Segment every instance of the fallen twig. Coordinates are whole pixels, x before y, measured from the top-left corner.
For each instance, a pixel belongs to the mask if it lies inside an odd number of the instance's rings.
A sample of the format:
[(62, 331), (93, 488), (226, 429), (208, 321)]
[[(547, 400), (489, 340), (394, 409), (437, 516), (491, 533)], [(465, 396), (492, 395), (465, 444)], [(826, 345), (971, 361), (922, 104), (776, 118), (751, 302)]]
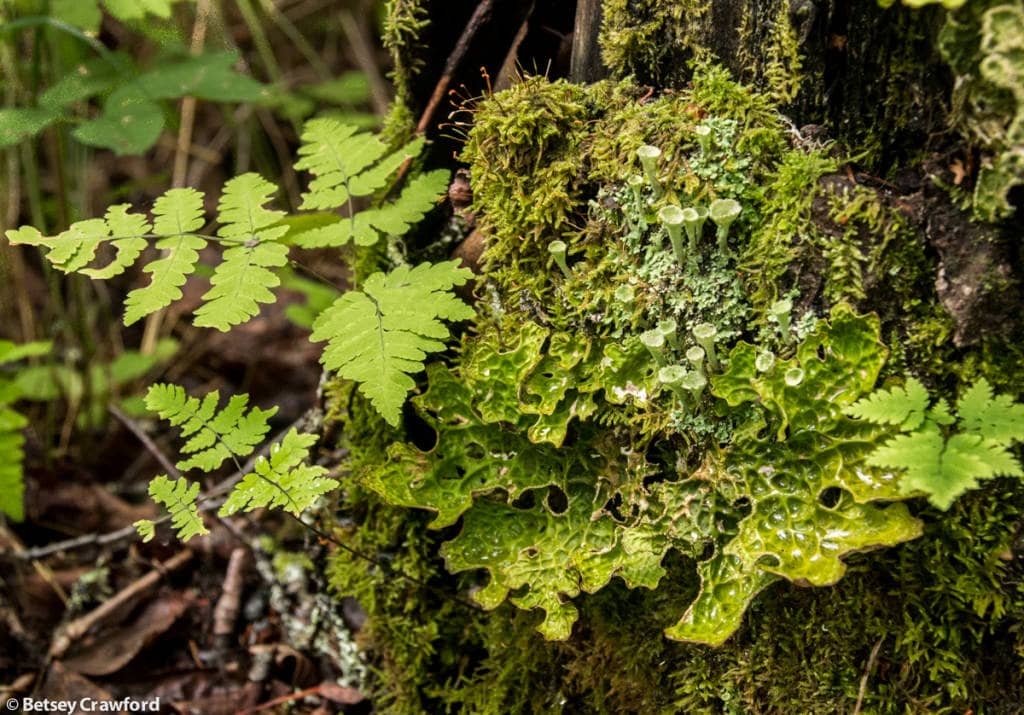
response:
[[(99, 547), (139, 538), (137, 530), (132, 524), (115, 531), (102, 534), (92, 533), (38, 547), (0, 551), (0, 557), (11, 556), (23, 561), (34, 561), (56, 553), (75, 550), (92, 546)], [(267, 455), (273, 445), (279, 442), (289, 430), (299, 425), (304, 418), (300, 418), (279, 433), (258, 451), (237, 471), (204, 494), (198, 505), (199, 510), (204, 512), (217, 509), (222, 505), (224, 500), (219, 498), (228, 492), (247, 474), (253, 469), (256, 460)], [(169, 514), (153, 520), (158, 525), (170, 520)]]
[(177, 479), (182, 475), (175, 466), (137, 423), (125, 414), (112, 403), (107, 405), (107, 411), (126, 427), (143, 445), (147, 450), (157, 461), (170, 477)]
[(74, 642), (121, 607), (157, 584), (164, 574), (179, 568), (191, 560), (194, 554), (191, 549), (186, 548), (126, 587), (92, 611), (66, 624), (55, 636), (48, 653), (48, 659), (60, 658)]
[(248, 552), (246, 548), (238, 547), (231, 552), (223, 584), (221, 597), (217, 601), (213, 615), (213, 632), (215, 636), (222, 637), (230, 636), (234, 629), (240, 606), (241, 597)]
[(877, 661), (880, 649), (884, 639), (883, 635), (875, 644), (871, 652), (864, 672), (860, 682), (857, 700), (853, 711), (853, 715), (859, 715), (865, 697), (869, 677)]

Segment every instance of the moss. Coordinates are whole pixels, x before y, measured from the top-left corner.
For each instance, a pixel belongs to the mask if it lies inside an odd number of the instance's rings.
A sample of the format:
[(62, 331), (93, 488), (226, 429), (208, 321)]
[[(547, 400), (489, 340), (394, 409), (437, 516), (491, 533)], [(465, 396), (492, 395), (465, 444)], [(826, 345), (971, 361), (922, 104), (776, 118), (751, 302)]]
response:
[[(632, 76), (641, 83), (649, 83), (659, 86), (678, 86), (689, 77), (678, 69), (693, 60), (707, 58), (709, 49), (700, 44), (702, 20), (709, 15), (709, 4), (698, 0), (607, 0), (603, 5), (604, 16), (599, 40), (605, 65), (618, 77)], [(672, 68), (668, 73), (663, 68)]]
[(572, 232), (571, 221), (582, 194), (580, 176), (584, 161), (580, 148), (591, 113), (585, 89), (562, 81), (552, 82), (533, 76), (484, 102), (474, 112), (474, 126), (461, 158), (470, 165), (474, 188), (474, 208), (479, 211), (479, 225), (489, 239), (484, 257), (486, 269), (501, 283), (505, 275), (538, 273), (549, 260), (546, 243)]
[(390, 76), (395, 86), (399, 103), (395, 106), (403, 108), (398, 112), (408, 111), (403, 103), (410, 95), (410, 85), (413, 79), (424, 67), (420, 38), (429, 24), (428, 0), (387, 0), (384, 7), (385, 18), (381, 41), (391, 55), (393, 66)]

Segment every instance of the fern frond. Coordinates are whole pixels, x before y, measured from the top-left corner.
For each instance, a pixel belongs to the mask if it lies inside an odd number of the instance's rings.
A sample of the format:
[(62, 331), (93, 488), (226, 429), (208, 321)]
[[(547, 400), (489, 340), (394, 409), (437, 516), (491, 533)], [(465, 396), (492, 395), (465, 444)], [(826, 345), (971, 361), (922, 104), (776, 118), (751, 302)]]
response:
[[(149, 490), (150, 497), (165, 507), (171, 516), (171, 523), (179, 538), (185, 542), (198, 535), (204, 535), (209, 533), (198, 511), (196, 501), (199, 491), (199, 483), (190, 483), (184, 478), (171, 481), (166, 475), (161, 475), (150, 481)], [(155, 530), (152, 522), (143, 520), (134, 524), (145, 541), (152, 539)]]
[(402, 266), (389, 274), (375, 273), (367, 279), (361, 292), (352, 291), (343, 295), (315, 321), (311, 341), (329, 341), (321, 359), (325, 367), (359, 384), (359, 389), (390, 424), (397, 426), (401, 407), (407, 394), (415, 385), (410, 375), (422, 370), (426, 354), (443, 350), (448, 331), (442, 320), (455, 321), (471, 318), (474, 310), (450, 292), (452, 287), (465, 283), (473, 274), (454, 261), (435, 264), (423, 263), (413, 268)]
[(159, 383), (151, 386), (146, 397), (146, 407), (182, 430), (180, 435), (188, 440), (180, 451), (192, 456), (188, 459), (179, 461), (176, 466), (183, 471), (198, 468), (208, 472), (218, 468), (226, 459), (250, 455), (264, 439), (269, 429), (268, 419), (278, 411), (276, 407), (266, 410), (254, 407), (247, 414), (248, 395), (233, 395), (226, 407), (218, 413), (219, 392), (209, 392), (202, 400), (188, 396), (183, 388), (177, 385)]
[(895, 387), (890, 390), (877, 390), (847, 408), (846, 413), (855, 418), (864, 419), (879, 425), (898, 425), (904, 430), (915, 430), (924, 422), (930, 399), (926, 387), (915, 378), (909, 378), (903, 387)]
[(1024, 440), (1024, 405), (1014, 403), (1009, 395), (994, 396), (991, 385), (982, 377), (962, 395), (957, 404), (957, 411), (963, 429), (999, 444), (1009, 444), (1011, 440)]
[(280, 279), (269, 268), (278, 268), (287, 264), (288, 247), (277, 242), (288, 230), (288, 226), (278, 225), (285, 212), (264, 208), (278, 188), (255, 173), (247, 173), (226, 182), (218, 208), (220, 223), (219, 236), (240, 244), (226, 250), (211, 280), (212, 288), (203, 297), (207, 302), (195, 312), (194, 324), (199, 327), (212, 327), (225, 331), (254, 317), (259, 311), (259, 303), (271, 303), (276, 299), (270, 289), (280, 285)]
[(246, 475), (231, 493), (219, 511), (219, 516), (229, 516), (240, 511), (250, 511), (263, 507), (279, 507), (297, 516), (314, 504), (319, 497), (340, 486), (336, 480), (323, 477), (327, 472), (326, 468), (307, 464), (309, 448), (318, 440), (315, 434), (299, 434), (293, 427), (281, 442), (273, 447), (268, 458), (261, 458), (255, 463), (254, 471)]
[[(899, 486), (904, 495), (922, 491), (936, 507), (945, 510), (963, 493), (978, 486), (979, 480), (1000, 476), (1024, 476), (1024, 469), (1009, 449), (1012, 442), (1024, 440), (1024, 405), (1014, 403), (1009, 395), (994, 395), (990, 384), (982, 378), (964, 392), (957, 404), (957, 416), (953, 415), (946, 400), (940, 399), (929, 409), (930, 398), (924, 386), (910, 378), (904, 388), (877, 391), (848, 410), (848, 414), (883, 425), (898, 425), (903, 432), (876, 448), (867, 458), (868, 465), (903, 471)], [(959, 430), (952, 434), (948, 428), (955, 424)]]
[(169, 190), (155, 202), (153, 230), (155, 234), (163, 237), (155, 243), (157, 248), (167, 252), (165, 256), (148, 264), (143, 270), (152, 274), (150, 284), (130, 292), (126, 298), (124, 324), (130, 325), (140, 319), (169, 305), (183, 296), (180, 288), (194, 271), (199, 257), (199, 251), (206, 246), (207, 240), (195, 234), (204, 225), (203, 206), (203, 194), (191, 188)]
[(103, 268), (86, 268), (80, 272), (94, 279), (108, 279), (124, 272), (135, 262), (147, 245), (147, 237), (153, 228), (144, 215), (129, 212), (130, 206), (125, 203), (108, 207), (105, 218), (108, 233), (112, 237), (110, 242), (115, 247), (117, 252), (113, 261)]
[(315, 118), (306, 122), (301, 136), (300, 159), (295, 165), (296, 169), (307, 170), (315, 176), (303, 198), (302, 209), (332, 209), (345, 205), (351, 197), (368, 196), (385, 186), (388, 178), (406, 159), (417, 156), (423, 147), (423, 139), (414, 140), (404, 147), (386, 156), (387, 146), (375, 136), (331, 118)]
[(353, 241), (360, 246), (370, 246), (375, 244), (382, 234), (401, 235), (407, 232), (411, 226), (420, 221), (436, 204), (439, 197), (446, 191), (450, 172), (443, 169), (423, 174), (411, 180), (396, 200), (380, 207), (361, 211), (348, 218), (343, 218), (336, 222), (300, 233), (294, 238), (297, 244), (307, 248), (328, 247), (339, 247)]
[[(37, 229), (27, 226), (5, 232), (8, 239), (12, 244), (18, 244), (39, 246), (47, 249), (46, 258), (59, 270), (66, 273), (80, 272), (94, 279), (106, 279), (123, 273), (138, 257), (147, 244), (146, 238), (152, 227), (143, 215), (129, 213), (127, 204), (119, 204), (108, 208), (105, 218), (89, 219), (73, 223), (67, 230), (54, 237), (43, 236)], [(116, 247), (117, 253), (113, 261), (103, 268), (85, 268), (95, 258), (98, 247), (107, 240)]]
[(27, 424), (26, 418), (12, 409), (0, 406), (0, 513), (5, 514), (15, 521), (22, 521), (24, 517), (23, 499), (24, 485), (22, 464), (24, 456), (23, 452), (24, 438), (21, 431)]

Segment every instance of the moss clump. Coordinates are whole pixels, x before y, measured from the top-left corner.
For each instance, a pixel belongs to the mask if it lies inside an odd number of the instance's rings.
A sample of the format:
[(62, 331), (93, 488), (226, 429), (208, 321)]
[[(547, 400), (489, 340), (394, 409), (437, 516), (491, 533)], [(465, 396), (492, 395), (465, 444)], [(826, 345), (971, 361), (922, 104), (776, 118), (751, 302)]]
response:
[(551, 83), (539, 77), (524, 80), (486, 102), (474, 112), (474, 126), (461, 158), (472, 166), (475, 208), (483, 209), (479, 218), (481, 228), (488, 237), (488, 249), (485, 254), (488, 270), (496, 268), (503, 274), (538, 272), (548, 261), (547, 242), (571, 231), (570, 222), (581, 197), (581, 175), (584, 159), (580, 149), (592, 111), (583, 88), (561, 81)]
[(708, 57), (708, 49), (699, 42), (704, 25), (702, 21), (710, 15), (710, 4), (696, 0), (607, 0), (603, 5), (604, 14), (600, 37), (603, 62), (618, 77), (632, 75), (638, 82), (664, 86), (678, 86), (688, 77), (680, 70), (690, 61)]

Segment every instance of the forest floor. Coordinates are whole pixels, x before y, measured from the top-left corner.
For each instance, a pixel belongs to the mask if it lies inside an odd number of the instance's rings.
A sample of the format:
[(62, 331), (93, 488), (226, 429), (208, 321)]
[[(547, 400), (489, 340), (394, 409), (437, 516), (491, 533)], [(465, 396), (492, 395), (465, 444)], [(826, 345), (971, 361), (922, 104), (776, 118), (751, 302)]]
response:
[[(318, 406), (319, 348), (289, 312), (309, 295), (286, 290), (257, 319), (228, 333), (193, 328), (188, 317), (209, 285), (205, 279), (189, 281), (183, 298), (148, 328), (121, 326), (121, 303), (127, 290), (148, 280), (138, 272), (109, 283), (55, 275), (33, 247), (0, 245), (0, 339), (20, 343), (45, 339), (55, 346), (41, 374), (50, 385), (73, 373), (83, 389), (33, 395), (16, 406), (31, 422), (26, 432), (24, 521), (0, 519), (0, 700), (8, 712), (31, 709), (30, 701), (118, 702), (117, 712), (139, 711), (159, 699), (159, 713), (369, 712), (370, 705), (353, 685), (352, 662), (325, 655), (323, 613), (328, 608), (347, 637), (348, 656), (364, 616), (356, 604), (332, 598), (323, 582), (296, 585), (293, 570), (273, 556), (279, 547), (323, 557), (332, 547), (279, 516), (258, 512), (229, 520), (208, 518), (211, 533), (183, 544), (163, 529), (151, 543), (141, 543), (132, 522), (158, 517), (159, 507), (146, 495), (150, 479), (173, 472), (179, 431), (124, 405), (156, 382), (176, 382), (195, 395), (219, 389), (222, 398), (246, 392), (260, 408), (278, 407), (268, 437), (278, 436)], [(203, 190), (211, 209), (226, 178), (250, 169), (284, 185), (279, 206), (296, 208), (298, 182), (291, 166), (302, 118), (330, 107), (341, 91), (348, 112), (374, 127), (387, 107), (386, 54), (375, 37), (380, 6), (373, 0), (261, 3), (260, 12), (248, 17), (234, 7), (200, 0), (197, 6), (225, 14), (211, 20), (205, 50), (239, 52), (238, 69), (265, 84), (282, 101), (261, 105), (164, 102), (168, 124), (156, 145), (142, 154), (122, 156), (82, 147), (70, 134), (80, 116), (16, 145), (1, 146), (0, 229), (29, 224), (45, 213), (50, 233), (67, 228), (69, 217), (88, 218), (119, 200), (145, 210), (173, 183)], [(57, 82), (57, 50), (90, 55), (90, 45), (56, 32), (53, 40), (41, 30), (2, 35), (19, 74), (5, 77), (4, 111), (31, 103), (27, 93)], [(95, 40), (146, 68), (173, 30), (187, 51), (206, 30), (206, 15), (181, 2), (168, 22), (128, 26), (105, 14)], [(339, 256), (309, 252), (294, 273), (339, 288), (346, 282)], [(133, 361), (130, 380), (91, 390), (89, 375), (112, 380), (116, 360)], [(209, 476), (203, 487), (211, 491), (238, 476), (234, 464)], [(140, 347), (155, 337), (172, 345), (160, 358), (144, 358)], [(74, 107), (78, 115), (95, 116), (99, 99)], [(339, 463), (338, 455), (323, 450), (316, 458), (330, 469)], [(33, 67), (33, 53), (54, 52)]]

